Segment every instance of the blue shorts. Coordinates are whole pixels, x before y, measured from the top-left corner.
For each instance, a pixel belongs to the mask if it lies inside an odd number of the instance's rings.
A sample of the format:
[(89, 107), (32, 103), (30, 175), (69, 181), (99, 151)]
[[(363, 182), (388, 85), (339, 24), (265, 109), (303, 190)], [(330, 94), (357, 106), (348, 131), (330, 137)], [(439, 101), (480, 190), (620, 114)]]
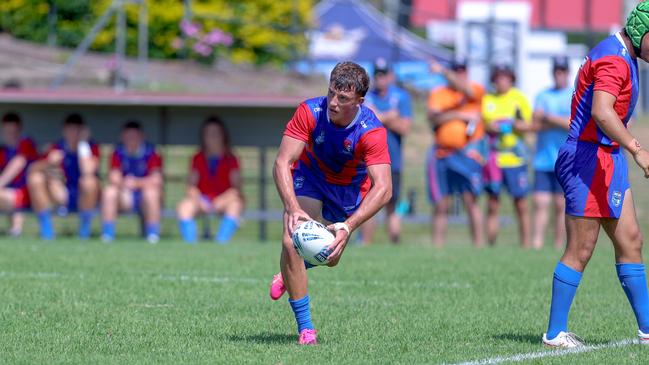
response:
[(308, 168), (299, 163), (299, 167), (293, 171), (293, 177), (294, 189), (296, 196), (303, 196), (312, 198), (322, 202), (322, 217), (326, 220), (333, 223), (344, 221), (358, 209), (363, 197), (360, 186), (350, 185), (339, 185), (328, 183), (321, 178), (314, 175)]
[(560, 149), (557, 161), (555, 165), (555, 173), (565, 193), (566, 205), (566, 214), (581, 217), (606, 218), (620, 218), (626, 190), (630, 188), (628, 176), (628, 167), (625, 155), (618, 149), (589, 142), (568, 140)]
[(485, 186), (485, 190), (491, 195), (499, 196), (500, 195), (503, 185), (510, 195), (515, 199), (523, 198), (528, 194), (529, 188), (528, 174), (526, 165), (523, 166), (508, 168), (501, 168), (500, 171), (502, 176), (500, 180), (492, 180)]
[(535, 170), (534, 175), (534, 186), (533, 188), (534, 192), (545, 192), (555, 194), (562, 194), (563, 190), (556, 177), (555, 171), (545, 171)]
[(446, 157), (438, 159), (435, 155), (435, 149), (434, 147), (429, 150), (427, 161), (427, 181), (429, 197), (433, 203), (438, 203), (441, 199), (454, 194), (461, 194), (467, 192), (477, 196), (482, 190), (482, 184), (481, 165), (476, 161), (468, 156), (462, 151), (457, 151)]
[(143, 213), (142, 206), (142, 191), (140, 190), (134, 190), (132, 193), (133, 204), (132, 209), (132, 213), (141, 214)]
[(67, 186), (68, 195), (67, 210), (67, 211), (71, 213), (75, 212), (78, 212), (78, 203), (80, 195), (79, 189), (78, 185), (74, 185), (70, 186)]

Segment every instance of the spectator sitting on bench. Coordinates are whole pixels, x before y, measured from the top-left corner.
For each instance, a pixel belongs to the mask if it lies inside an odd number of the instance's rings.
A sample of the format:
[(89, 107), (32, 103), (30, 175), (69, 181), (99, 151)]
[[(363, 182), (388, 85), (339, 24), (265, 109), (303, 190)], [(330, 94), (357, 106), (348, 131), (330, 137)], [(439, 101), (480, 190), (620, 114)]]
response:
[(204, 123), (201, 129), (201, 149), (192, 158), (186, 196), (178, 205), (177, 212), (181, 236), (185, 242), (194, 243), (197, 239), (197, 231), (194, 217), (200, 213), (207, 214), (214, 213), (223, 215), (215, 240), (220, 243), (227, 243), (235, 232), (238, 226), (244, 203), (241, 191), (241, 178), (238, 160), (231, 152), (229, 135), (222, 121), (216, 117), (210, 117)]
[(97, 207), (100, 190), (100, 184), (98, 176), (99, 162), (99, 148), (97, 144), (88, 140), (89, 132), (80, 114), (69, 114), (64, 121), (61, 139), (49, 148), (42, 158), (30, 167), (28, 175), (28, 185), (33, 209), (37, 215), (40, 228), (40, 235), (43, 240), (50, 240), (55, 238), (55, 231), (52, 223), (51, 212), (52, 206), (56, 206), (59, 214), (64, 215), (70, 212), (79, 212), (80, 221), (78, 234), (80, 239), (88, 239), (91, 233), (94, 211)]
[(29, 208), (29, 198), (26, 180), (26, 172), (29, 164), (38, 158), (38, 153), (34, 142), (29, 138), (22, 135), (22, 122), (20, 116), (10, 111), (3, 116), (1, 125), (2, 139), (2, 144), (0, 147), (0, 210), (7, 212), (12, 212), (11, 217), (11, 222), (10, 235), (15, 236), (19, 236), (22, 232), (24, 217), (20, 211)]
[(163, 181), (162, 170), (162, 161), (153, 144), (145, 142), (142, 128), (139, 122), (131, 120), (124, 124), (121, 134), (121, 142), (116, 145), (110, 161), (110, 171), (108, 177), (108, 183), (103, 192), (102, 199), (102, 242), (112, 242), (115, 237), (115, 223), (118, 212), (132, 211), (142, 215), (145, 223), (145, 233), (147, 241), (153, 244), (159, 241)]

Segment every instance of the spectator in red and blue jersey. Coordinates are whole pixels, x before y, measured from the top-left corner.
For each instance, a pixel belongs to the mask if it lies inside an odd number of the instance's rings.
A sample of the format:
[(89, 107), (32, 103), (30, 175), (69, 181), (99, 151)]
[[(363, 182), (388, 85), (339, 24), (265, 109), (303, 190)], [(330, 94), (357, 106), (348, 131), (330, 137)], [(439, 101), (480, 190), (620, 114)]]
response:
[(9, 112), (3, 116), (1, 125), (2, 139), (2, 146), (0, 146), (0, 210), (8, 212), (12, 212), (10, 232), (11, 236), (19, 236), (22, 232), (22, 228), (24, 219), (21, 211), (29, 208), (30, 204), (26, 180), (26, 172), (29, 165), (38, 158), (38, 153), (34, 142), (29, 138), (22, 134), (22, 121), (19, 115), (13, 112)]
[(82, 117), (78, 114), (69, 114), (63, 122), (62, 138), (50, 147), (41, 159), (33, 164), (30, 168), (28, 176), (28, 185), (33, 209), (37, 215), (40, 227), (41, 239), (48, 240), (54, 239), (55, 232), (51, 216), (53, 205), (59, 215), (65, 215), (69, 212), (78, 212), (80, 221), (78, 234), (80, 239), (86, 239), (90, 237), (93, 217), (98, 202), (100, 190), (100, 184), (98, 176), (99, 162), (99, 146), (89, 139), (89, 132)]
[(121, 142), (116, 145), (110, 161), (110, 169), (108, 177), (108, 184), (104, 189), (102, 199), (102, 242), (112, 242), (115, 237), (115, 222), (118, 212), (131, 211), (142, 215), (145, 223), (145, 233), (147, 241), (153, 244), (159, 241), (163, 181), (162, 170), (162, 160), (154, 145), (145, 141), (141, 123), (131, 120), (124, 124), (121, 134)]
[(197, 239), (197, 230), (194, 218), (199, 214), (220, 214), (222, 218), (219, 229), (214, 239), (220, 244), (228, 243), (238, 227), (240, 216), (244, 206), (244, 200), (241, 191), (241, 177), (239, 163), (237, 157), (232, 153), (229, 135), (225, 126), (221, 119), (217, 117), (210, 117), (203, 124), (200, 135), (201, 141), (201, 148), (192, 158), (186, 196), (178, 205), (177, 212), (180, 233), (184, 241), (188, 243), (195, 243)]

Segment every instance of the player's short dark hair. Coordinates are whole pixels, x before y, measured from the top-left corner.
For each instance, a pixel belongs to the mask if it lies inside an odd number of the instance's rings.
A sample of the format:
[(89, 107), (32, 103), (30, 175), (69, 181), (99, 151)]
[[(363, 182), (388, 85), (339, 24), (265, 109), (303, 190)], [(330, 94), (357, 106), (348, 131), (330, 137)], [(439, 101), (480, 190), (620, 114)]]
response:
[(17, 126), (22, 126), (22, 120), (20, 116), (15, 112), (8, 112), (3, 115), (2, 120), (2, 124), (6, 124), (11, 123), (19, 125)]
[(370, 80), (367, 71), (361, 66), (353, 62), (348, 61), (344, 62), (341, 62), (336, 65), (330, 75), (330, 84), (333, 84), (333, 89), (340, 91), (353, 91), (359, 96), (364, 97), (368, 91)]
[(223, 136), (223, 141), (226, 152), (231, 152), (231, 141), (229, 133), (227, 128), (225, 124), (221, 118), (215, 115), (213, 115), (206, 118), (201, 127), (200, 131), (200, 135), (199, 137), (201, 141), (201, 146), (203, 143), (202, 135), (203, 136), (206, 128), (211, 125), (214, 125), (219, 127)]
[(132, 129), (139, 131), (142, 131), (142, 127), (140, 122), (136, 120), (132, 119), (131, 119), (129, 120), (128, 120), (123, 124), (122, 129), (123, 131), (127, 130)]
[(65, 117), (63, 124), (65, 126), (81, 126), (85, 125), (85, 123), (81, 115), (77, 113), (71, 113)]

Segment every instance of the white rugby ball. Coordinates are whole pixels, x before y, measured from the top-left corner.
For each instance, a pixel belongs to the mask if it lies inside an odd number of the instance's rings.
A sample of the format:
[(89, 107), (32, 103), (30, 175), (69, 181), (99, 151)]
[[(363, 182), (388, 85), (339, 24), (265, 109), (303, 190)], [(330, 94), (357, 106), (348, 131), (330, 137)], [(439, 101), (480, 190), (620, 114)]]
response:
[(313, 265), (326, 265), (328, 262), (328, 247), (334, 240), (334, 235), (322, 224), (316, 221), (308, 221), (300, 223), (293, 233), (292, 238), (294, 247), (300, 256), (307, 262)]

